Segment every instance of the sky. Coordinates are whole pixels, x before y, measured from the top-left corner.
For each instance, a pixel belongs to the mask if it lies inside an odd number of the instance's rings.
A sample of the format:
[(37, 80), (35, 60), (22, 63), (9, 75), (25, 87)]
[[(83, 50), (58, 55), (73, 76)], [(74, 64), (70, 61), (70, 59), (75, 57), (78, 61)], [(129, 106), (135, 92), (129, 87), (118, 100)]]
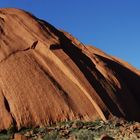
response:
[(128, 62), (139, 69), (140, 69), (140, 11), (140, 0), (68, 0), (12, 0), (0, 0), (0, 8), (9, 7), (18, 8), (23, 9), (33, 14), (38, 17), (45, 20), (59, 29), (62, 29), (69, 32), (77, 38), (83, 43), (89, 45), (93, 45), (109, 54), (113, 55), (122, 59)]

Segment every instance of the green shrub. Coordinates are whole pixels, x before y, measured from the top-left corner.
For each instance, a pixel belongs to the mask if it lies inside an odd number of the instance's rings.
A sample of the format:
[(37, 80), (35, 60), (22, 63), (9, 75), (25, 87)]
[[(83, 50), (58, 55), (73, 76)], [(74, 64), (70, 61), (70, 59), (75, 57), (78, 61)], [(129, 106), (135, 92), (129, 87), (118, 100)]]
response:
[(86, 130), (79, 130), (79, 131), (73, 134), (77, 140), (94, 140), (94, 133), (92, 131)]
[(57, 131), (53, 131), (53, 132), (48, 133), (44, 136), (43, 140), (57, 140), (59, 137), (59, 135)]

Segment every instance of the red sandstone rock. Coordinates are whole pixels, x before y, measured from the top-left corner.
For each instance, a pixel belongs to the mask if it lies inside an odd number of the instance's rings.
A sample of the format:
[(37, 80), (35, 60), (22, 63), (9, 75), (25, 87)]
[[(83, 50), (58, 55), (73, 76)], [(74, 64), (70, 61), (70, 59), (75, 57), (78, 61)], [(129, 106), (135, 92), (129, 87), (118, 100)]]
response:
[(14, 136), (14, 140), (30, 140), (24, 136), (24, 135), (16, 133)]
[(74, 120), (78, 119), (85, 120), (94, 120), (98, 118), (105, 120), (114, 116), (120, 117), (131, 120), (140, 121), (140, 93), (139, 89), (140, 81), (140, 71), (136, 69), (127, 63), (117, 58), (115, 58), (106, 54), (94, 47), (87, 46), (83, 44), (71, 35), (66, 32), (57, 30), (57, 29), (48, 23), (37, 18), (26, 12), (15, 9), (0, 9), (0, 109), (0, 130), (9, 128), (12, 124), (18, 128), (32, 126), (41, 126), (55, 122), (66, 120)]

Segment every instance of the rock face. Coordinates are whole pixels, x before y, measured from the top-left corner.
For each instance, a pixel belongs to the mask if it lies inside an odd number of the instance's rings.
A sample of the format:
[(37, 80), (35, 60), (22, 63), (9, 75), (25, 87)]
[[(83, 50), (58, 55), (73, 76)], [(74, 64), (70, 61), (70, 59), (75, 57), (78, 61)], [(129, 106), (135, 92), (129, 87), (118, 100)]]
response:
[(105, 120), (113, 116), (121, 117), (130, 120), (140, 121), (140, 92), (139, 88), (140, 82), (140, 72), (127, 63), (106, 54), (94, 47), (84, 45), (68, 33), (57, 29), (48, 23), (33, 16), (27, 12), (16, 9), (0, 9), (0, 121), (0, 130), (6, 129), (12, 126), (16, 126), (19, 130), (22, 127), (37, 126), (41, 126), (59, 121), (80, 119), (83, 120), (94, 120), (98, 118)]

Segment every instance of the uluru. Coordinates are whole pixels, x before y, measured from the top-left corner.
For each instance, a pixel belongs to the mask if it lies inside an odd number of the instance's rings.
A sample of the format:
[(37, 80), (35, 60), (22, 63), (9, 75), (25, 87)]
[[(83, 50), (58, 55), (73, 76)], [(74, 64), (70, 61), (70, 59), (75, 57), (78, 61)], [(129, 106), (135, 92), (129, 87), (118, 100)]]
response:
[(73, 120), (92, 121), (99, 119), (105, 121), (115, 116), (130, 121), (140, 121), (140, 71), (121, 59), (111, 56), (107, 54), (95, 47), (84, 44), (67, 32), (62, 30), (57, 29), (46, 21), (39, 19), (31, 14), (22, 10), (10, 8), (0, 9), (0, 121), (0, 130), (8, 129), (11, 125), (19, 129), (23, 127), (31, 127), (46, 126), (46, 125), (67, 120)]

